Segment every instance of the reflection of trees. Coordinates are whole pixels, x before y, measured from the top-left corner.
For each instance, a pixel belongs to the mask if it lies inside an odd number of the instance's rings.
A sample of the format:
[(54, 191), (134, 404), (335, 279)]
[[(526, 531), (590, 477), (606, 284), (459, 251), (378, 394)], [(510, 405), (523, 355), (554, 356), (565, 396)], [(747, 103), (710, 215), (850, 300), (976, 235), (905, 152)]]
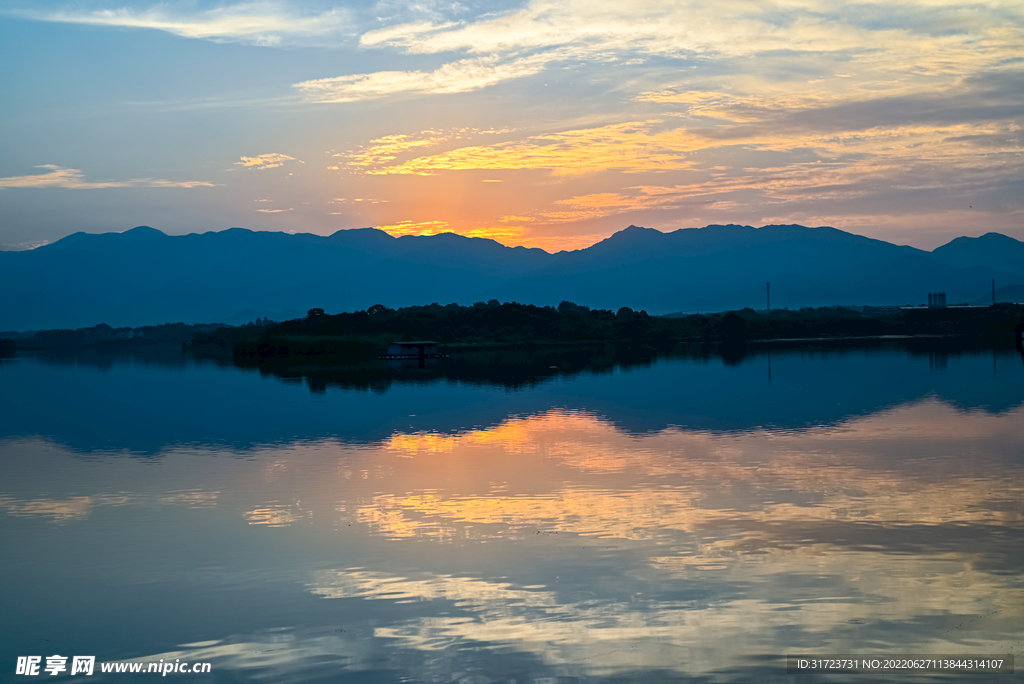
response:
[(993, 343), (973, 338), (923, 338), (889, 339), (864, 339), (745, 342), (741, 340), (637, 345), (609, 343), (574, 347), (548, 347), (532, 345), (453, 352), (450, 357), (425, 363), (399, 363), (341, 355), (322, 355), (310, 357), (288, 357), (258, 362), (250, 357), (234, 356), (234, 364), (242, 368), (257, 369), (262, 374), (307, 384), (312, 393), (322, 393), (329, 387), (384, 393), (394, 384), (427, 384), (446, 381), (516, 390), (535, 387), (556, 378), (570, 378), (585, 374), (597, 375), (611, 372), (615, 369), (646, 368), (661, 359), (719, 361), (732, 368), (775, 351), (798, 351), (818, 356), (864, 351), (900, 351), (914, 357), (948, 357), (992, 352)]
[(394, 384), (427, 384), (445, 381), (515, 390), (534, 387), (556, 377), (573, 377), (584, 373), (597, 374), (609, 373), (615, 368), (640, 368), (649, 366), (659, 358), (678, 356), (682, 353), (674, 348), (634, 347), (608, 344), (588, 347), (548, 349), (528, 348), (493, 349), (458, 353), (430, 364), (398, 364), (383, 360), (349, 360), (344, 357), (321, 356), (310, 359), (286, 359), (276, 362), (257, 364), (245, 357), (235, 357), (236, 365), (257, 368), (261, 374), (296, 380), (304, 379), (312, 392), (319, 393), (331, 387), (383, 393)]

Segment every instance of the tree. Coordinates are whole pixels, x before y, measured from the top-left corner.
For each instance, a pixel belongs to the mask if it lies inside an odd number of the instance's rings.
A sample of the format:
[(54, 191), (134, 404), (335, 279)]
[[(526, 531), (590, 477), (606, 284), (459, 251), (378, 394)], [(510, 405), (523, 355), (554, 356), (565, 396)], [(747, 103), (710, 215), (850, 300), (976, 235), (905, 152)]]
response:
[(366, 310), (368, 314), (373, 315), (387, 312), (388, 310), (384, 305), (380, 304), (375, 304), (370, 307)]
[(718, 323), (718, 330), (721, 335), (728, 338), (741, 337), (746, 335), (748, 327), (747, 321), (735, 313), (729, 312)]
[(326, 314), (323, 308), (311, 308), (307, 313), (307, 318), (313, 318), (323, 316)]

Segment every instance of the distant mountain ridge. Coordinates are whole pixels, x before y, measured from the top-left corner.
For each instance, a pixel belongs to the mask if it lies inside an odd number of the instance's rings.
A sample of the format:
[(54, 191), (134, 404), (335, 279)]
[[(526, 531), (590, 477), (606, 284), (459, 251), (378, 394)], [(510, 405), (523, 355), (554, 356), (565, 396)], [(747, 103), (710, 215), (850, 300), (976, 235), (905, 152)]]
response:
[(122, 233), (76, 234), (29, 252), (0, 252), (0, 288), (8, 295), (0, 299), (0, 329), (17, 330), (91, 326), (101, 322), (117, 326), (224, 321), (239, 323), (262, 315), (275, 319), (302, 316), (308, 308), (321, 307), (330, 312), (363, 309), (377, 302), (392, 307), (435, 302), (468, 304), (490, 299), (554, 306), (565, 299), (593, 307), (646, 309), (649, 313), (765, 307), (765, 283), (771, 281), (772, 308), (852, 304), (892, 305), (924, 302), (929, 291), (946, 291), (950, 303), (983, 300), (993, 277), (1007, 294), (1024, 284), (1024, 242), (993, 232), (978, 238), (958, 238), (930, 252), (828, 228), (773, 224), (759, 228), (731, 224), (664, 232), (633, 225), (583, 250), (553, 253), (452, 234), (394, 237), (372, 228), (339, 231), (329, 236), (252, 231), (240, 228), (174, 237), (144, 225)]

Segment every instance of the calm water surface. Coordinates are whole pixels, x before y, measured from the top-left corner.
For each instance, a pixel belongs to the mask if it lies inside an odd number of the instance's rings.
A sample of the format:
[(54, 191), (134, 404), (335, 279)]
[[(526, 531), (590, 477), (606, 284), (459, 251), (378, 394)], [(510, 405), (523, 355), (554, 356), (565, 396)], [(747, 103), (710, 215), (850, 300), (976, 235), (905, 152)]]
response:
[[(187, 357), (26, 356), (0, 361), (0, 681), (12, 680), (18, 655), (96, 655), (97, 661), (178, 659), (213, 663), (211, 675), (177, 676), (190, 681), (345, 682), (647, 682), (827, 681), (815, 676), (787, 677), (781, 655), (796, 653), (1024, 654), (1024, 359), (1016, 352), (894, 347), (766, 350), (736, 358), (667, 358), (589, 369), (577, 359), (532, 359), (526, 372), (462, 368), (356, 373), (343, 370), (271, 374)], [(971, 676), (971, 681), (1019, 682), (1019, 675)], [(148, 676), (121, 674), (105, 678), (128, 682)]]

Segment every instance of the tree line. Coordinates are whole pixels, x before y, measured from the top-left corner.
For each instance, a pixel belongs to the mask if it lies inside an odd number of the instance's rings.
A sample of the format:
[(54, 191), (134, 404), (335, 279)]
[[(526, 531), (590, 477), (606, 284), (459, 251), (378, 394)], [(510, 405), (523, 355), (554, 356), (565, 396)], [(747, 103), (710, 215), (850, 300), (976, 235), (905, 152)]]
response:
[(661, 343), (688, 340), (736, 341), (740, 340), (891, 335), (941, 334), (1011, 335), (1021, 309), (1018, 305), (1000, 304), (984, 308), (913, 311), (873, 317), (850, 307), (829, 307), (763, 312), (746, 309), (726, 313), (656, 316), (624, 306), (616, 311), (596, 309), (566, 301), (554, 307), (493, 300), (468, 306), (432, 304), (394, 309), (378, 304), (361, 311), (328, 314), (321, 308), (310, 309), (306, 317), (245, 330), (227, 329), (196, 337), (196, 344), (231, 345), (236, 354), (266, 358), (293, 355), (379, 353), (389, 341), (432, 340), (450, 347), (508, 345), (532, 343), (638, 342)]

